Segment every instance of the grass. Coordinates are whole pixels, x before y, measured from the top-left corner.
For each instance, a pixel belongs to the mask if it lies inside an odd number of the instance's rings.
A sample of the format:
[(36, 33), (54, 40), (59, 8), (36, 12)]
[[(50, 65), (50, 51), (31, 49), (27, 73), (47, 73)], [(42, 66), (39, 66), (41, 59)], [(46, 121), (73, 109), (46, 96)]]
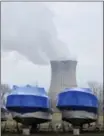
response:
[(99, 123), (103, 124), (104, 123), (104, 119), (103, 121), (104, 117), (103, 116), (99, 116)]
[(61, 121), (61, 113), (54, 113), (52, 119), (52, 120), (56, 122), (57, 120), (57, 122)]

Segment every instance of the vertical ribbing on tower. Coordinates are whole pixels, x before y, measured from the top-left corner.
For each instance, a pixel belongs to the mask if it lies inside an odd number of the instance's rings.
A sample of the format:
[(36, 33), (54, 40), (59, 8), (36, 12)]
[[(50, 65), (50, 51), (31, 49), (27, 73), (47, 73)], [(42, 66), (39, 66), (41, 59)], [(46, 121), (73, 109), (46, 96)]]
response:
[(49, 91), (49, 95), (51, 99), (52, 107), (55, 112), (57, 111), (56, 108), (56, 102), (57, 94), (64, 90), (66, 88), (76, 87), (77, 86), (76, 77), (76, 71), (77, 61), (73, 60), (64, 60), (60, 61), (51, 61), (51, 82)]

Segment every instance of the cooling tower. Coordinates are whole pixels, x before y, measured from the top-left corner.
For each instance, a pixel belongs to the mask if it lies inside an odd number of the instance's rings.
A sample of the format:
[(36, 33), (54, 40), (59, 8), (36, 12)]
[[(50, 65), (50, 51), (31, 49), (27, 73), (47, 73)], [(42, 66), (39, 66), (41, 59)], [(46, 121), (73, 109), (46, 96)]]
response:
[(51, 99), (52, 107), (55, 113), (57, 111), (56, 106), (56, 98), (58, 93), (66, 88), (70, 88), (75, 87), (77, 86), (76, 77), (76, 69), (77, 61), (75, 60), (64, 60), (60, 61), (51, 61), (51, 83), (49, 91), (49, 95)]

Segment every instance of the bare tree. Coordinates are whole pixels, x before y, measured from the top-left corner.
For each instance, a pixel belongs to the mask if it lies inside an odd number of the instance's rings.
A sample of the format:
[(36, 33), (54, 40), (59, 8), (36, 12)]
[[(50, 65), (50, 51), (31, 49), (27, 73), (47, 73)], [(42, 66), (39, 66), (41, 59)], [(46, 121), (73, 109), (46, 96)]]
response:
[(2, 84), (0, 85), (1, 97), (1, 103), (4, 104), (5, 104), (5, 98), (4, 98), (6, 94), (10, 93), (11, 91), (10, 87), (6, 84)]
[(92, 90), (95, 95), (96, 95), (99, 100), (103, 100), (103, 95), (102, 97), (103, 91), (103, 85), (100, 83), (93, 81), (89, 82), (88, 81), (88, 85)]
[(88, 81), (88, 86), (92, 89), (93, 93), (97, 96), (99, 103), (98, 114), (97, 125), (99, 122), (99, 117), (103, 115), (103, 84), (93, 81), (89, 82)]

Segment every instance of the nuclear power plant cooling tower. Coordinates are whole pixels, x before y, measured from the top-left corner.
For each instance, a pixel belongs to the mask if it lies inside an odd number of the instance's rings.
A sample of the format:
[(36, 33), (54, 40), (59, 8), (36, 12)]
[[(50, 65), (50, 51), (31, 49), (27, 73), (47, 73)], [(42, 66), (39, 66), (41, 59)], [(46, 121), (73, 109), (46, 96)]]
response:
[(70, 88), (75, 87), (77, 86), (76, 77), (76, 69), (77, 61), (75, 60), (62, 60), (60, 61), (51, 61), (51, 83), (49, 91), (49, 95), (51, 99), (52, 107), (55, 113), (56, 110), (57, 112), (56, 106), (56, 102), (57, 94), (66, 88)]

